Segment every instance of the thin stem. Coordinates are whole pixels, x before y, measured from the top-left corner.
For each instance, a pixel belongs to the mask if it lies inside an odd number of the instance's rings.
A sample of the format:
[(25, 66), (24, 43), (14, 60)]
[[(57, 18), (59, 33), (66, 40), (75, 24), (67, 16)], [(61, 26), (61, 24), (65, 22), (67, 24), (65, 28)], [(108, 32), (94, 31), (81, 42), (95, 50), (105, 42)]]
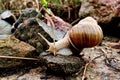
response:
[(40, 33), (37, 34), (40, 35), (46, 42), (50, 47), (50, 42)]
[(89, 64), (88, 62), (85, 66), (84, 72), (83, 73), (82, 80), (86, 79), (85, 78), (87, 68)]
[(34, 58), (30, 58), (20, 57), (8, 56), (0, 56), (0, 58), (9, 59), (16, 59), (29, 60), (38, 60), (40, 59)]

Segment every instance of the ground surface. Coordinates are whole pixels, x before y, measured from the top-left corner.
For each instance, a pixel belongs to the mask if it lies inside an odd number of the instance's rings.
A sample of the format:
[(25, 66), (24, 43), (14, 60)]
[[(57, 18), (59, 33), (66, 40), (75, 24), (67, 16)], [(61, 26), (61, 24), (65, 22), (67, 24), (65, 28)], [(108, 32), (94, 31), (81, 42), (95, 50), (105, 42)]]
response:
[[(104, 39), (101, 45), (102, 46), (98, 46), (88, 49), (84, 49), (81, 54), (85, 54), (83, 55), (83, 59), (86, 61), (86, 65), (81, 68), (81, 69), (78, 73), (74, 74), (71, 76), (55, 76), (55, 74), (46, 74), (46, 68), (44, 66), (40, 67), (39, 65), (29, 65), (26, 67), (22, 67), (10, 69), (1, 69), (0, 72), (0, 80), (81, 80), (79, 79), (88, 80), (120, 80), (120, 44), (119, 39), (111, 37), (104, 37)], [(49, 73), (51, 73), (50, 71)]]

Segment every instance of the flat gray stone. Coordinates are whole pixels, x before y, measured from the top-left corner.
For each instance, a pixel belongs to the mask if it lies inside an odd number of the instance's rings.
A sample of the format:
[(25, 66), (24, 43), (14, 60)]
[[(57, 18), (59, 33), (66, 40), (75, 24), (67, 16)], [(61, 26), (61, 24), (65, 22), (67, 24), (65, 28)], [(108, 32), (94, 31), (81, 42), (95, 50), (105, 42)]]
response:
[(74, 73), (79, 72), (80, 68), (84, 65), (84, 62), (78, 57), (72, 56), (68, 56), (58, 55), (54, 56), (49, 54), (45, 55), (42, 55), (42, 57), (45, 61), (46, 67), (47, 67), (49, 72), (52, 73), (59, 74), (63, 74), (68, 75), (69, 73), (69, 75)]

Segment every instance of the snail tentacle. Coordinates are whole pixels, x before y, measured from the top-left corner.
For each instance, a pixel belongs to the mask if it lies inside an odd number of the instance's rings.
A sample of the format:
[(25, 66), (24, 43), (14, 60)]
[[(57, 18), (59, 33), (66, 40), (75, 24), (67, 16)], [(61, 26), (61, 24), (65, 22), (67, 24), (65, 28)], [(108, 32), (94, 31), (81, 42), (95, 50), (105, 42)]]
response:
[(54, 54), (55, 55), (57, 51), (63, 48), (66, 48), (70, 46), (70, 43), (68, 39), (68, 37), (70, 36), (66, 35), (67, 36), (62, 39), (54, 43), (49, 42), (41, 33), (38, 33), (46, 42), (49, 46), (49, 49), (45, 51), (47, 51)]
[(54, 44), (51, 43), (40, 33), (37, 34), (42, 37), (49, 46), (49, 49), (45, 51), (53, 53), (55, 56), (56, 52)]

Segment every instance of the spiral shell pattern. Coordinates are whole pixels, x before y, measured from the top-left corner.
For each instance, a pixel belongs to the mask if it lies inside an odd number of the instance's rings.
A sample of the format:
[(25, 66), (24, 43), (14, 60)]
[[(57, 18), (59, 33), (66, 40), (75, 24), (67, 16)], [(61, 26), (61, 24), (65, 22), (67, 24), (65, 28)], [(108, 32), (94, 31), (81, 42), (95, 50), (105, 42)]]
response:
[(103, 33), (101, 28), (97, 23), (92, 17), (88, 17), (82, 20), (77, 24), (73, 27), (71, 29), (69, 33), (69, 36), (72, 43), (77, 49), (86, 48), (92, 47), (97, 45), (101, 42), (103, 37)]

